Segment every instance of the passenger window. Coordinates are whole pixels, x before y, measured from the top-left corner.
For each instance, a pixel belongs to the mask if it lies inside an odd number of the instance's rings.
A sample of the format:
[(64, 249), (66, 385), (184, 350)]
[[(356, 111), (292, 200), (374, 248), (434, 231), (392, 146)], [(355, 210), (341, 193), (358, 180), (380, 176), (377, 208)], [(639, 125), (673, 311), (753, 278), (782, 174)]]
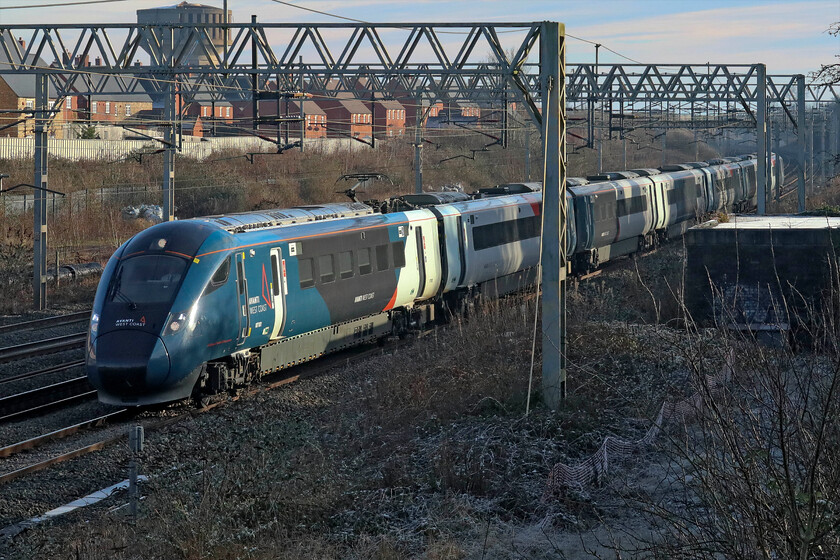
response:
[(271, 262), (272, 284), (272, 290), (274, 297), (278, 296), (280, 292), (279, 290), (280, 286), (279, 285), (280, 282), (278, 270), (279, 271), (277, 256), (275, 254), (271, 254), (270, 260)]
[(346, 251), (338, 254), (338, 263), (340, 278), (342, 279), (351, 278), (353, 275), (353, 268), (352, 251)]
[(388, 245), (380, 245), (376, 247), (377, 270), (380, 271), (388, 270), (389, 266), (388, 257)]
[(321, 283), (329, 283), (335, 281), (335, 276), (333, 259), (333, 255), (323, 255), (318, 258), (319, 275)]
[(215, 291), (224, 285), (229, 278), (230, 268), (230, 259), (228, 258), (223, 261), (211, 278), (210, 282), (205, 290), (204, 295), (207, 295)]
[(300, 281), (300, 286), (302, 289), (314, 286), (313, 265), (313, 259), (299, 259), (298, 261)]
[[(391, 243), (393, 263), (395, 268), (401, 268), (405, 266), (405, 261), (404, 244), (399, 241)], [(423, 258), (422, 256), (418, 256), (419, 260)]]
[(230, 268), (230, 259), (228, 258), (219, 266), (217, 270), (214, 274), (210, 282), (215, 285), (221, 285), (227, 282), (229, 276)]
[(241, 261), (237, 261), (238, 277), (237, 279), (238, 283), (238, 288), (239, 288), (238, 292), (240, 296), (245, 294), (246, 291), (244, 263)]
[(358, 250), (357, 256), (358, 258), (359, 274), (364, 275), (368, 274), (372, 272), (371, 259), (371, 255), (370, 248), (363, 248)]

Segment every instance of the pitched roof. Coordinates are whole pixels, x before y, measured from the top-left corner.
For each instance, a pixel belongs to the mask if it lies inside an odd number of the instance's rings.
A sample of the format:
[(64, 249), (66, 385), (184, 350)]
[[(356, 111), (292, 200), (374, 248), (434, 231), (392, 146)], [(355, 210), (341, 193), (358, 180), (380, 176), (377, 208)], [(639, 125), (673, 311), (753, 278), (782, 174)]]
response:
[(350, 113), (355, 114), (371, 114), (371, 110), (366, 104), (361, 101), (357, 99), (338, 99), (341, 103)]
[[(152, 96), (145, 92), (141, 91), (117, 94), (107, 93), (102, 93), (90, 94), (90, 98), (95, 101), (102, 101), (104, 100), (118, 102), (144, 102), (151, 103), (154, 101)], [(110, 76), (105, 78), (103, 82), (98, 87), (106, 92), (111, 91), (118, 91), (119, 89), (116, 77)], [(142, 89), (148, 84), (145, 80), (140, 83)], [(132, 76), (123, 76), (128, 81)]]
[[(303, 103), (303, 110), (306, 115), (326, 115), (325, 111), (314, 101), (305, 100)], [(300, 110), (298, 104), (301, 102), (298, 100), (290, 100), (289, 106), (290, 108), (290, 112), (297, 112)]]
[[(29, 74), (5, 73), (7, 74), (0, 74), (0, 78), (10, 87), (17, 97), (22, 98), (35, 98), (36, 80), (35, 75)], [(13, 59), (11, 62), (4, 50), (0, 49), (0, 73), (11, 69), (11, 63), (19, 64), (22, 58), (14, 51), (12, 51)], [(43, 60), (32, 55), (27, 58), (27, 64), (34, 65), (45, 68), (49, 66)], [(50, 98), (55, 98), (56, 94), (54, 87), (49, 83), (48, 94)]]

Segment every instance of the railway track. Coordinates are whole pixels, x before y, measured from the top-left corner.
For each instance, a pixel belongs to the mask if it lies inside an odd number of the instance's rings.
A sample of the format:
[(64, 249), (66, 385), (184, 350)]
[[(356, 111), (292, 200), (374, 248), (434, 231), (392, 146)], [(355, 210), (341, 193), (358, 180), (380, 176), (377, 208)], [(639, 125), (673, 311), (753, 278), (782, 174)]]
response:
[[(264, 377), (261, 384), (247, 388), (234, 396), (212, 403), (200, 409), (194, 409), (184, 414), (144, 424), (145, 431), (158, 429), (181, 421), (195, 414), (201, 414), (220, 406), (260, 392), (274, 389), (302, 379), (311, 378), (324, 373), (336, 366), (364, 359), (398, 347), (401, 343), (397, 341), (392, 341), (383, 346), (362, 347), (335, 354), (318, 361), (302, 364), (296, 368), (299, 372), (292, 375), (287, 371)], [(131, 418), (136, 413), (136, 409), (121, 409), (105, 415), (0, 448), (0, 458), (10, 457), (19, 453), (40, 447), (47, 443), (70, 436), (87, 429), (107, 426), (119, 421)], [(0, 474), (0, 485), (26, 475), (40, 471), (68, 460), (101, 450), (108, 446), (125, 438), (125, 433), (121, 431), (117, 434), (111, 434), (93, 443), (5, 473)]]
[[(133, 416), (134, 412), (128, 409), (121, 409), (101, 416), (35, 437), (0, 448), (0, 458), (10, 457), (24, 451), (31, 450), (53, 441), (64, 438), (84, 430), (103, 426), (113, 422), (128, 419)], [(54, 456), (48, 459), (31, 464), (0, 475), (0, 485), (25, 475), (43, 470), (51, 466), (88, 453), (102, 449), (107, 445), (122, 438), (125, 434), (121, 434), (100, 440), (93, 444)]]
[(86, 376), (83, 376), (52, 384), (47, 386), (0, 398), (0, 423), (51, 410), (57, 407), (93, 398), (96, 392), (90, 385)]
[(19, 332), (29, 330), (34, 330), (51, 327), (61, 326), (83, 322), (88, 320), (90, 316), (91, 310), (88, 310), (69, 314), (33, 320), (0, 326), (0, 334), (11, 332)]
[(0, 363), (4, 363), (31, 357), (61, 352), (83, 347), (86, 341), (87, 333), (81, 332), (23, 344), (2, 348), (0, 348)]
[(83, 366), (86, 362), (83, 360), (74, 360), (45, 368), (11, 376), (0, 379), (0, 385), (32, 378), (40, 376), (63, 372), (74, 368)]

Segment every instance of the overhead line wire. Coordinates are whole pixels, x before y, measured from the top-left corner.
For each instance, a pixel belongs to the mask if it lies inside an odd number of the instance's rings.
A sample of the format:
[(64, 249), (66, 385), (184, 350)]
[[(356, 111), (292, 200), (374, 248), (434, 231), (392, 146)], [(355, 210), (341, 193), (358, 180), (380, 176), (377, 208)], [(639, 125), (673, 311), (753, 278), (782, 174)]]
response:
[(0, 10), (24, 9), (45, 8), (96, 4), (112, 3), (119, 2), (125, 2), (130, 0), (77, 0), (75, 1), (47, 4), (27, 5), (5, 6), (0, 6)]

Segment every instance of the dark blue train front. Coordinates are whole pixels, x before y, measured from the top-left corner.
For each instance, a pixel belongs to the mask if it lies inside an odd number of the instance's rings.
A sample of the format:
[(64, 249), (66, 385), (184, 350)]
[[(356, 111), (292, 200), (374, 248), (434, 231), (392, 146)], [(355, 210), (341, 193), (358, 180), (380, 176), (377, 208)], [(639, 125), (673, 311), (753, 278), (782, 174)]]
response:
[[(111, 404), (136, 405), (186, 398), (190, 395), (210, 351), (201, 352), (213, 341), (236, 338), (239, 325), (217, 319), (224, 316), (237, 317), (236, 289), (227, 282), (230, 262), (226, 255), (234, 236), (218, 227), (196, 221), (165, 223), (141, 232), (117, 250), (106, 267), (95, 299), (89, 335), (87, 368), (90, 381), (98, 391), (100, 400)], [(195, 258), (200, 251), (223, 250), (200, 259)], [(213, 290), (214, 282), (220, 289)]]

